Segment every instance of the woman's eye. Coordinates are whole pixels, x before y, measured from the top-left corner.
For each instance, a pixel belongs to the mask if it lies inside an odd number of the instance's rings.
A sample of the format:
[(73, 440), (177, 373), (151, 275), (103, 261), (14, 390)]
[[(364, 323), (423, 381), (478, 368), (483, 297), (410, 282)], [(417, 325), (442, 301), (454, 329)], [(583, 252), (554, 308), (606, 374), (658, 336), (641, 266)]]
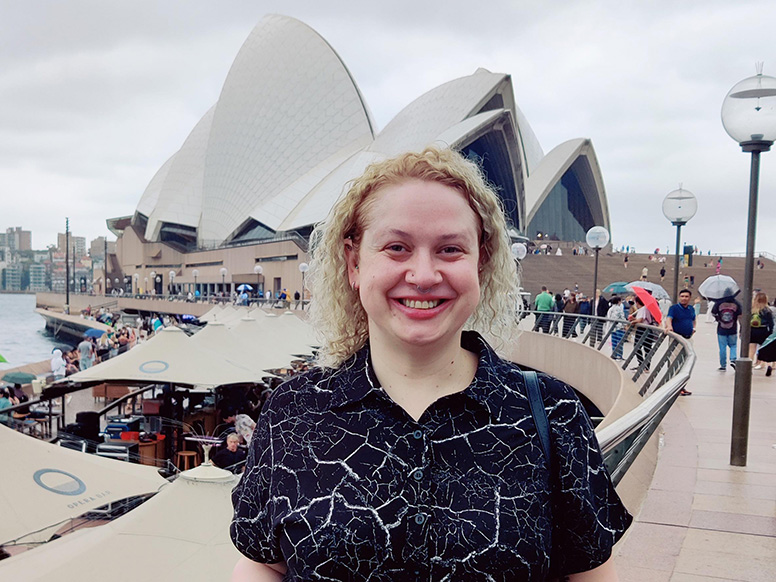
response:
[(463, 251), (458, 247), (452, 246), (447, 246), (449, 247), (445, 247), (442, 249), (442, 253), (449, 254), (459, 253)]
[(392, 244), (387, 247), (387, 250), (394, 252), (400, 252), (406, 249), (405, 248), (404, 246), (400, 244)]

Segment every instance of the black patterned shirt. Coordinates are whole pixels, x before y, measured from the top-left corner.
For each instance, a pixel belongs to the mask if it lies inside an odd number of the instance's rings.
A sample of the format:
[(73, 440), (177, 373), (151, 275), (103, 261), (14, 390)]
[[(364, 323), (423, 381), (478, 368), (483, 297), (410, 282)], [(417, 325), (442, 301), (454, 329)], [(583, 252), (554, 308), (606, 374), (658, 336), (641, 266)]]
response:
[(287, 381), (275, 391), (259, 418), (245, 473), (232, 494), (235, 514), (230, 533), (237, 548), (251, 560), (266, 563), (287, 562), (286, 580), (421, 581), (532, 580), (590, 570), (609, 559), (612, 547), (632, 521), (609, 480), (589, 418), (571, 387), (549, 376), (538, 375), (550, 424), (553, 451), (551, 465), (544, 457), (528, 403), (522, 374), (515, 364), (500, 359), (477, 333), (464, 331), (462, 346), (480, 356), (475, 378), (465, 390), (436, 400), (416, 422), (383, 391), (372, 372), (368, 346), (362, 349), (338, 369), (316, 369)]

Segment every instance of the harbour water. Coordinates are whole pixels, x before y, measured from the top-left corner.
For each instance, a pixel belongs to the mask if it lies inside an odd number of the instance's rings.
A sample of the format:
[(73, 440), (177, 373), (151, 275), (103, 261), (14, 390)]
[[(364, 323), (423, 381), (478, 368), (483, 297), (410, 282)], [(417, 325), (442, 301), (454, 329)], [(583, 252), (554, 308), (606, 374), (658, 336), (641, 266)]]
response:
[(54, 347), (61, 347), (67, 344), (58, 340), (51, 334), (45, 330), (45, 322), (43, 318), (34, 312), (35, 306), (35, 295), (29, 294), (0, 294), (0, 354), (6, 359), (8, 363), (0, 363), (0, 370), (12, 368), (49, 359)]

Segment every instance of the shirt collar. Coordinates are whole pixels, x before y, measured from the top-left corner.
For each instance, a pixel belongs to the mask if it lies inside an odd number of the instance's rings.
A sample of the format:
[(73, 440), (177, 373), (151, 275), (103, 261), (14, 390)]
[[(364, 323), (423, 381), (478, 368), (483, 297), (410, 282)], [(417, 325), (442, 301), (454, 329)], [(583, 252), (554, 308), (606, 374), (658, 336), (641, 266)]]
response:
[[(494, 418), (500, 418), (504, 405), (504, 398), (507, 392), (516, 389), (515, 383), (522, 384), (521, 374), (516, 366), (501, 359), (479, 333), (472, 331), (463, 331), (461, 345), (478, 356), (478, 367), (472, 382), (463, 392), (464, 395), (485, 407)], [(323, 382), (318, 385), (319, 389), (331, 391), (326, 406), (328, 410), (355, 404), (373, 397), (387, 397), (375, 375), (372, 367), (369, 344), (367, 344), (331, 374), (327, 375)]]

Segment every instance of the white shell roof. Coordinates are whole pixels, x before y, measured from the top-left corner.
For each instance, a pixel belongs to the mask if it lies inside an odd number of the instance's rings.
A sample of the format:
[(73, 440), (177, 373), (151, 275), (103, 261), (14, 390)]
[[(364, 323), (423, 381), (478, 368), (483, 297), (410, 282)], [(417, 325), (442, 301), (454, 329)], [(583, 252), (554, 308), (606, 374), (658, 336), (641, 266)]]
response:
[(204, 170), (203, 209), (199, 235), (201, 241), (223, 241), (243, 222), (257, 205), (272, 198), (302, 175), (341, 150), (350, 149), (372, 137), (372, 121), (359, 91), (346, 67), (325, 40), (305, 24), (288, 17), (273, 15), (263, 19), (252, 32), (240, 50), (227, 77), (215, 110)]
[(171, 159), (159, 193), (156, 205), (150, 214), (145, 236), (149, 240), (157, 240), (162, 221), (195, 227), (199, 226), (202, 204), (202, 191), (205, 157), (215, 106), (211, 108), (196, 125), (180, 149)]
[(609, 229), (609, 212), (601, 173), (591, 141), (585, 138), (576, 138), (562, 143), (548, 153), (537, 166), (526, 181), (525, 186), (525, 196), (526, 206), (528, 210), (525, 225), (529, 224), (552, 189), (574, 162), (581, 157), (585, 157), (590, 167), (595, 183), (596, 192), (604, 222), (603, 226)]
[[(371, 114), (349, 70), (325, 40), (305, 24), (287, 16), (271, 15), (261, 20), (241, 48), (227, 76), (219, 99), (192, 131), (179, 151), (162, 166), (148, 185), (136, 209), (149, 218), (145, 233), (147, 240), (157, 240), (163, 222), (196, 227), (200, 244), (225, 242), (250, 218), (277, 232), (302, 228), (323, 220), (350, 180), (360, 175), (368, 164), (405, 151), (421, 149), (433, 143), (454, 147), (466, 146), (496, 123), (511, 123), (518, 138), (517, 146), (527, 190), (524, 208), (531, 209), (549, 190), (547, 179), (553, 179), (569, 153), (572, 141), (562, 145), (545, 158), (536, 137), (515, 102), (510, 76), (479, 69), (473, 74), (438, 86), (407, 105), (376, 137)], [(598, 166), (595, 162), (594, 173), (603, 193)], [(603, 199), (604, 215), (609, 216)], [(490, 110), (480, 112), (487, 103)], [(490, 102), (498, 94), (501, 100)]]

